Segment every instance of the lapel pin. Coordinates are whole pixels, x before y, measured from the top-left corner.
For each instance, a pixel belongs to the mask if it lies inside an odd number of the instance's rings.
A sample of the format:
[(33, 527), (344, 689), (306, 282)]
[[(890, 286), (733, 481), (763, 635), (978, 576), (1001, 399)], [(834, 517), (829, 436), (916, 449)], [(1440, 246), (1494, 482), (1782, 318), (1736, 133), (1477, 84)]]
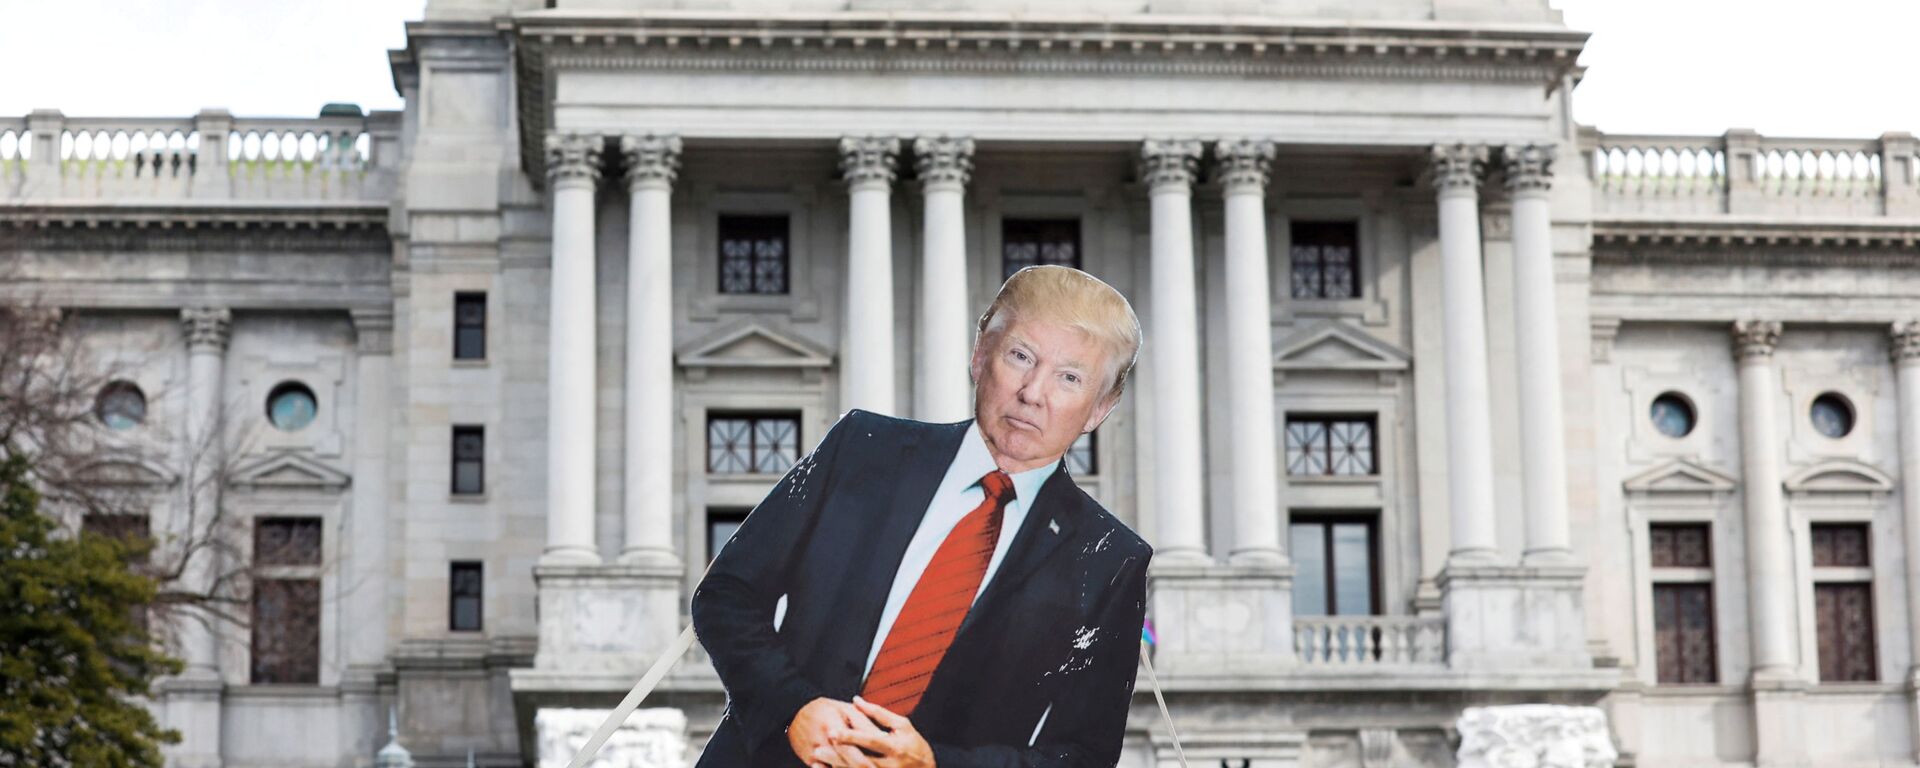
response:
[(1057, 534), (1061, 531), (1056, 520), (1050, 519), (1048, 525), (1051, 532)]

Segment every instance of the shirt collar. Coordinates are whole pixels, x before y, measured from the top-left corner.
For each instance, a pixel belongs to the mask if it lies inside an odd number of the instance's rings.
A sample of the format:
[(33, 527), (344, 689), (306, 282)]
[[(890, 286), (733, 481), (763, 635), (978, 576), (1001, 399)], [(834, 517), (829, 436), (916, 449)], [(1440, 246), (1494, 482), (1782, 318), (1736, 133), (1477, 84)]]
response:
[[(970, 487), (983, 476), (997, 467), (987, 446), (977, 421), (971, 421), (954, 461), (954, 467), (963, 470), (960, 481), (965, 484), (963, 488)], [(1029, 507), (1042, 487), (1061, 463), (1056, 460), (1045, 465), (1011, 475), (1017, 502)]]

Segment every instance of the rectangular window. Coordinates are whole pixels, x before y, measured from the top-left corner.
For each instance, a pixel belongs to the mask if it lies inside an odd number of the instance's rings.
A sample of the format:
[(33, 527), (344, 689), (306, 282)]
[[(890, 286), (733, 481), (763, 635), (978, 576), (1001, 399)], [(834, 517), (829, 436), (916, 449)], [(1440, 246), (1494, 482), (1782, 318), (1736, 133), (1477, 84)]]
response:
[(1097, 475), (1096, 450), (1097, 446), (1096, 433), (1084, 433), (1070, 446), (1065, 456), (1067, 470), (1072, 475), (1084, 477)]
[[(130, 556), (129, 561), (137, 571), (147, 565), (152, 540), (149, 516), (136, 514), (85, 514), (82, 521), (82, 534), (91, 534), (112, 539), (129, 548), (126, 554)], [(127, 615), (130, 622), (143, 633), (149, 632), (148, 611), (145, 605), (130, 607)]]
[(1375, 416), (1297, 415), (1288, 414), (1286, 423), (1285, 440), (1288, 474), (1295, 476), (1334, 475), (1366, 476), (1376, 474)]
[(717, 474), (784, 473), (797, 461), (800, 435), (798, 414), (743, 414), (723, 415), (713, 414), (708, 417), (709, 472)]
[(1716, 642), (1713, 612), (1710, 527), (1706, 524), (1650, 524), (1649, 537), (1653, 583), (1652, 587), (1656, 680), (1661, 684), (1710, 684), (1717, 681)]
[(788, 294), (789, 248), (789, 221), (786, 215), (721, 215), (718, 224), (718, 241), (720, 272), (720, 292), (728, 294)]
[(1004, 219), (1002, 239), (1003, 251), (1003, 280), (1025, 267), (1037, 265), (1056, 265), (1080, 268), (1080, 222), (1076, 219)]
[(1878, 679), (1872, 588), (1870, 530), (1867, 524), (1814, 524), (1810, 529), (1814, 571), (1814, 601), (1820, 680), (1824, 682), (1874, 681)]
[(450, 564), (449, 599), (449, 629), (453, 631), (480, 631), (482, 627), (484, 582), (482, 563), (477, 561), (455, 561)]
[(1354, 221), (1296, 221), (1290, 224), (1290, 250), (1291, 296), (1297, 299), (1349, 299), (1359, 297), (1358, 223)]
[(1296, 570), (1293, 597), (1293, 614), (1303, 616), (1336, 615), (1369, 615), (1378, 613), (1378, 583), (1375, 520), (1372, 516), (1331, 516), (1295, 514), (1290, 525), (1290, 550)]
[(481, 292), (462, 292), (455, 294), (454, 309), (454, 358), (460, 360), (475, 360), (484, 359), (486, 355), (486, 294)]
[(738, 530), (746, 518), (750, 510), (742, 509), (714, 509), (709, 511), (707, 521), (707, 551), (709, 563), (715, 557)]
[(316, 517), (265, 517), (256, 519), (254, 533), (254, 563), (259, 566), (295, 566), (320, 565), (322, 561), (322, 520)]
[(481, 426), (453, 426), (452, 434), (451, 492), (455, 494), (479, 494), (484, 492), (484, 432)]
[(252, 609), (251, 644), (251, 682), (258, 683), (317, 684), (320, 646), (320, 583), (318, 579), (255, 579)]

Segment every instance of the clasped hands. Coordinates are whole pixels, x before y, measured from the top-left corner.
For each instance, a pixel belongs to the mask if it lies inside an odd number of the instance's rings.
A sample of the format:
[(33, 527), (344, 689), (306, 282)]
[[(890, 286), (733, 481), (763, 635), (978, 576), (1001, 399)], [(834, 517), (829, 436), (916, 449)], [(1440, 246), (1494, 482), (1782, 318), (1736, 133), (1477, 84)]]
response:
[(813, 699), (797, 713), (787, 731), (789, 743), (795, 754), (811, 768), (934, 768), (934, 759), (930, 746), (905, 717), (856, 696), (852, 703), (822, 697)]

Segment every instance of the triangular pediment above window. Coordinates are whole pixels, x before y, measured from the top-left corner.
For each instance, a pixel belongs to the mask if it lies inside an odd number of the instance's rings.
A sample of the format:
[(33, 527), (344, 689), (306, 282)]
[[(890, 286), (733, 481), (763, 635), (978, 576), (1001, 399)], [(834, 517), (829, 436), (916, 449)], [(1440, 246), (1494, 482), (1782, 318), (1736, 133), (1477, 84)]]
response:
[(1276, 370), (1291, 371), (1328, 370), (1333, 371), (1396, 371), (1408, 369), (1410, 356), (1397, 348), (1347, 324), (1336, 321), (1324, 321), (1302, 329), (1279, 342), (1274, 362)]
[(349, 484), (351, 476), (310, 457), (290, 452), (280, 452), (244, 463), (233, 471), (229, 484), (239, 488), (325, 491), (340, 491)]
[(139, 486), (154, 487), (172, 485), (177, 479), (177, 474), (152, 462), (140, 459), (107, 459), (82, 466), (74, 475), (88, 482), (116, 486)]
[(1820, 463), (1802, 470), (1787, 478), (1783, 484), (1788, 492), (1799, 494), (1874, 494), (1890, 492), (1894, 485), (1892, 477), (1871, 465), (1852, 460), (1839, 459)]
[(831, 354), (821, 346), (792, 334), (784, 333), (757, 321), (747, 321), (725, 327), (681, 346), (675, 353), (680, 365), (689, 368), (829, 368), (832, 364)]
[(1629, 492), (1646, 494), (1697, 495), (1710, 495), (1731, 492), (1738, 484), (1734, 478), (1706, 467), (1689, 459), (1674, 459), (1625, 480), (1622, 485)]

